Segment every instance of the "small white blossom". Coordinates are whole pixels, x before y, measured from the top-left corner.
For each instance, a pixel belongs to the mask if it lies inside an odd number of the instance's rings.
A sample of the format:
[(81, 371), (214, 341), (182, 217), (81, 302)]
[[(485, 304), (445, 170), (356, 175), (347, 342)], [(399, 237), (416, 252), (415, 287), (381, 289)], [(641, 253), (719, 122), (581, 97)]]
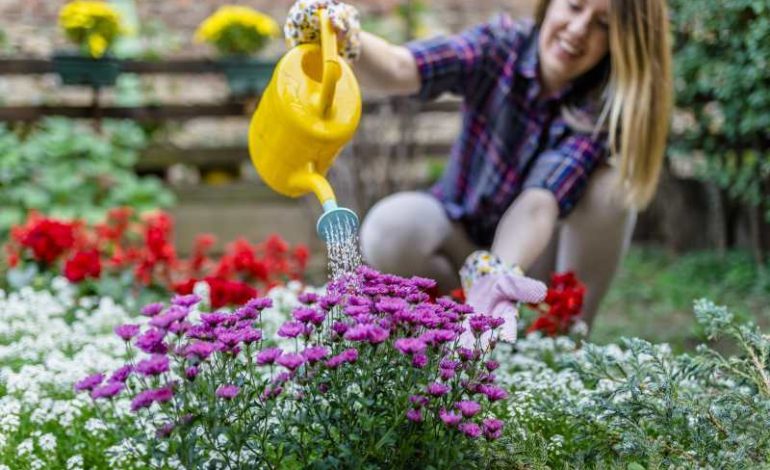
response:
[(95, 418), (90, 418), (85, 424), (85, 428), (88, 433), (99, 435), (103, 431), (108, 429), (106, 425), (102, 420)]
[(82, 455), (74, 455), (67, 460), (66, 465), (66, 470), (83, 470), (84, 461)]
[(53, 434), (47, 433), (39, 438), (38, 443), (42, 451), (50, 453), (55, 451), (57, 444), (56, 438)]
[(47, 466), (45, 462), (37, 457), (33, 456), (30, 460), (29, 465), (31, 470), (42, 470), (46, 468)]
[(21, 442), (17, 447), (17, 452), (19, 456), (23, 457), (32, 454), (34, 450), (34, 442), (28, 438)]

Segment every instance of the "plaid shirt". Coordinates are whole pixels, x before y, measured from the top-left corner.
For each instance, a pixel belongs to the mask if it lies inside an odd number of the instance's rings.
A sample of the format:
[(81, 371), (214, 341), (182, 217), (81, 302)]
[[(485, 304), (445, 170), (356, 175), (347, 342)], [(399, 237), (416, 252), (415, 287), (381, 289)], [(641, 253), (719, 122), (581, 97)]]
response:
[(607, 155), (606, 134), (597, 136), (573, 131), (562, 119), (560, 108), (570, 91), (570, 86), (549, 98), (539, 98), (541, 88), (538, 78), (537, 30), (531, 22), (515, 22), (502, 14), (492, 21), (470, 29), (456, 36), (435, 38), (406, 44), (416, 60), (421, 79), (421, 88), (417, 96), (421, 100), (432, 99), (447, 91), (463, 97), (462, 130), (451, 151), (451, 157), (443, 177), (431, 190), (442, 203), (449, 217), (462, 222), (474, 242), (483, 246), (491, 245), (496, 227), (504, 213), (523, 189), (536, 187), (551, 190), (558, 201), (561, 218), (569, 213), (584, 190), (590, 173)]

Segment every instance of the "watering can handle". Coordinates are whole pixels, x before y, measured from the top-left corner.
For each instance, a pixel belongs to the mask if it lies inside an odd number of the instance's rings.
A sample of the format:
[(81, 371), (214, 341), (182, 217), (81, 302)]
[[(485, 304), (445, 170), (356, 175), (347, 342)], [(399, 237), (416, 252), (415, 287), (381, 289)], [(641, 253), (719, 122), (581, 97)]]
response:
[(339, 60), (336, 35), (327, 11), (319, 8), (318, 13), (320, 18), (321, 34), (321, 48), (323, 64), (321, 96), (320, 99), (320, 111), (323, 118), (327, 117), (334, 99), (336, 89), (336, 85), (341, 76), (342, 72), (341, 66)]

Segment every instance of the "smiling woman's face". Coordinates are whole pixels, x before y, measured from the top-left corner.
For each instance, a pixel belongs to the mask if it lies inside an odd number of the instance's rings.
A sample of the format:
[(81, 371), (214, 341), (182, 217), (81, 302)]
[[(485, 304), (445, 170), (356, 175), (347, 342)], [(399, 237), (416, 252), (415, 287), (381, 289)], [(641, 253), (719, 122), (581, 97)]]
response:
[(602, 60), (608, 52), (609, 47), (608, 32), (608, 18), (609, 0), (552, 0), (548, 8), (540, 30), (538, 41), (540, 60), (540, 73), (546, 92), (553, 92), (590, 70)]

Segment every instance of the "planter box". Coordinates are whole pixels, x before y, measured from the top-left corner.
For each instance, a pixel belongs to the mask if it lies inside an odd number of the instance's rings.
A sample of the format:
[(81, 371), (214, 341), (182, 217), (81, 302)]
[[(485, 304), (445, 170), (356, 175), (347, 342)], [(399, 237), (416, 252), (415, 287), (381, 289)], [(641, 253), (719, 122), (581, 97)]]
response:
[(53, 66), (55, 71), (61, 78), (63, 84), (68, 85), (83, 85), (95, 87), (113, 86), (121, 72), (120, 61), (111, 57), (106, 57), (98, 59), (84, 56), (74, 52), (57, 52), (52, 58)]
[(247, 57), (233, 57), (221, 59), (218, 63), (220, 69), (226, 77), (232, 96), (239, 97), (260, 95), (267, 86), (271, 78), (277, 62), (275, 59), (271, 60), (251, 58)]

